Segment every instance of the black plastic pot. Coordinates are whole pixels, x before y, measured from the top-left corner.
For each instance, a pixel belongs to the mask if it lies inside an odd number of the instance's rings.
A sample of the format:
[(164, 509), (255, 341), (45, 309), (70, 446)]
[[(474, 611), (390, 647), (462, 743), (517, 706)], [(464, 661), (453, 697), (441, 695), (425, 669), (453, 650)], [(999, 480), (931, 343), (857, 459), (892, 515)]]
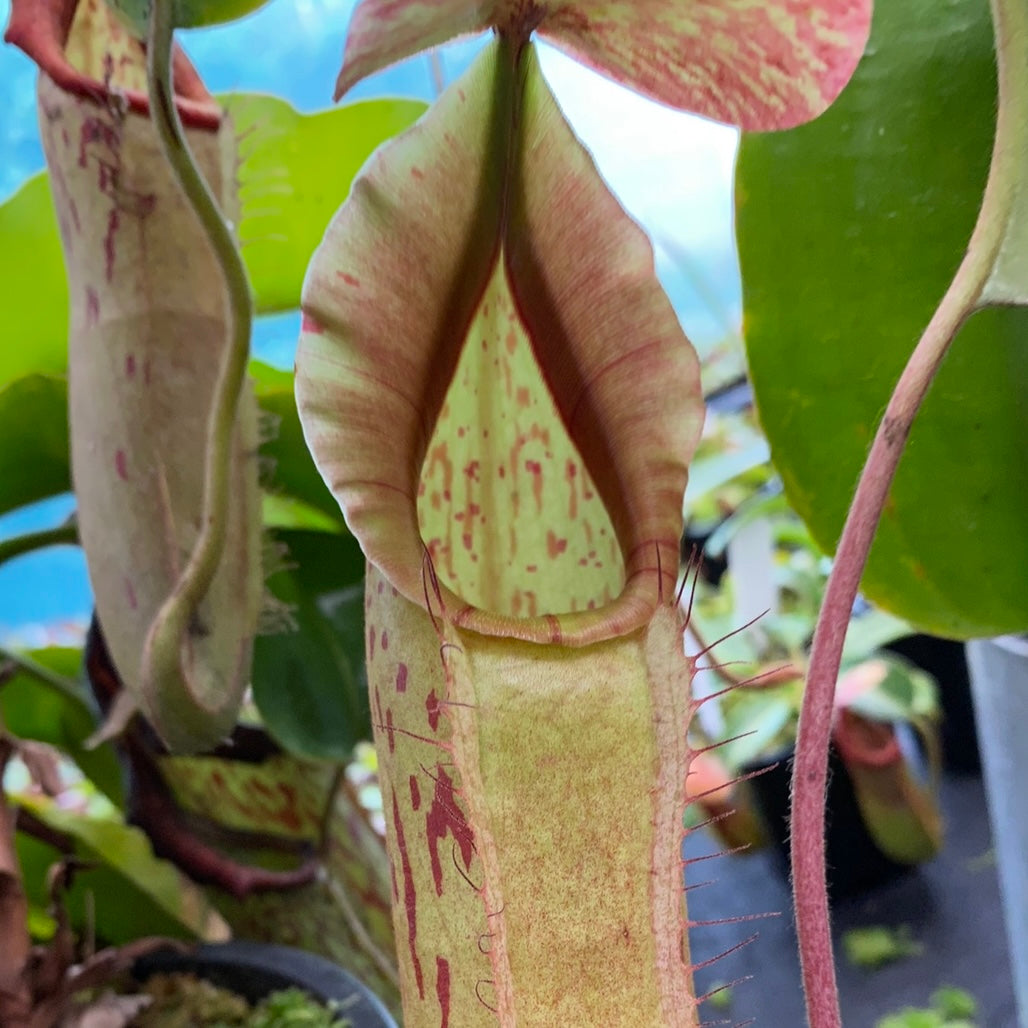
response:
[(227, 943), (204, 945), (185, 953), (169, 949), (157, 951), (139, 959), (133, 967), (133, 976), (141, 982), (158, 973), (191, 973), (254, 1003), (279, 990), (299, 987), (323, 1004), (335, 1000), (342, 1005), (340, 1016), (345, 1017), (354, 1028), (397, 1028), (395, 1020), (371, 990), (351, 974), (325, 958), (290, 947), (256, 942), (234, 941)]
[[(829, 896), (834, 899), (859, 893), (887, 883), (912, 871), (911, 867), (892, 860), (879, 849), (864, 824), (852, 783), (844, 765), (833, 747), (829, 757), (829, 782), (826, 801), (826, 856)], [(743, 769), (745, 773), (760, 772), (748, 782), (759, 814), (771, 840), (776, 864), (786, 881), (790, 874), (789, 837), (790, 794), (793, 752), (789, 750), (771, 758), (765, 758)]]

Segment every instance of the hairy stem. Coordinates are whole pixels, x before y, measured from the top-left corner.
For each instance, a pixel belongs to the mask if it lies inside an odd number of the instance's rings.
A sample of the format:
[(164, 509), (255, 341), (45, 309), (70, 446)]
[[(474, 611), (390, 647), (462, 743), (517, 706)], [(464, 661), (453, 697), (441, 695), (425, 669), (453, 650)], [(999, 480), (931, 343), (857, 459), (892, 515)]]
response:
[(996, 28), (1000, 98), (992, 162), (981, 209), (964, 259), (902, 373), (878, 428), (853, 499), (840, 540), (815, 632), (807, 680), (798, 728), (792, 792), (791, 851), (797, 931), (809, 1023), (813, 1028), (841, 1028), (830, 928), (825, 869), (824, 814), (828, 757), (836, 681), (851, 611), (880, 517), (916, 414), (952, 342), (964, 321), (987, 301), (986, 288), (997, 261), (1016, 195), (1026, 129), (1017, 109), (1028, 97), (1023, 55), (1013, 52), (1028, 27), (1028, 16), (1017, 0), (992, 0), (993, 17)]
[(0, 541), (0, 566), (14, 558), (55, 545), (78, 543), (78, 530), (73, 520), (52, 528), (23, 534)]
[(228, 307), (228, 341), (218, 376), (208, 425), (201, 533), (172, 592), (155, 617), (147, 638), (145, 677), (160, 680), (178, 673), (181, 642), (197, 609), (211, 585), (224, 549), (228, 516), (228, 481), (237, 408), (245, 380), (252, 321), (252, 300), (245, 268), (231, 231), (211, 191), (192, 158), (174, 102), (171, 73), (173, 0), (153, 0), (150, 11), (147, 63), (147, 75), (151, 114), (167, 161), (207, 235), (226, 284)]

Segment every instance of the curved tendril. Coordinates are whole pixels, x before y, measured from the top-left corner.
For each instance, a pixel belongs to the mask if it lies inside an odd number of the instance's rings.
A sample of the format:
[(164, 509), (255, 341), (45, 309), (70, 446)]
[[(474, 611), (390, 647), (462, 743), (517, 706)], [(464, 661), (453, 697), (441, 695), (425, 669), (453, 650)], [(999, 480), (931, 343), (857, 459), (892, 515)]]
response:
[(172, 0), (152, 0), (147, 45), (147, 77), (151, 114), (166, 160), (204, 229), (225, 279), (228, 298), (228, 341), (216, 383), (208, 425), (201, 530), (193, 550), (173, 590), (156, 615), (148, 633), (143, 662), (143, 681), (160, 681), (179, 673), (180, 644), (215, 575), (224, 549), (228, 516), (228, 479), (237, 408), (247, 369), (253, 309), (247, 273), (229, 227), (212, 193), (196, 165), (186, 142), (174, 100), (171, 65), (174, 26)]

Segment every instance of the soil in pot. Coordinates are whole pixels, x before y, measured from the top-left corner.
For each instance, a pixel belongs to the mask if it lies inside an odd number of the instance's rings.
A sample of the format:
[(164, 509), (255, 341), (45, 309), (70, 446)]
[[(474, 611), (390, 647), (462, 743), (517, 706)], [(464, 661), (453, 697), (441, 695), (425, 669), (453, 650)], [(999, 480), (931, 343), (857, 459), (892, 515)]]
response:
[[(239, 941), (200, 947), (190, 952), (163, 950), (150, 954), (136, 962), (132, 973), (141, 983), (158, 974), (192, 974), (241, 997), (251, 1005), (258, 1005), (271, 994), (298, 988), (326, 1006), (335, 1005), (341, 1023), (351, 1028), (396, 1028), (396, 1023), (380, 1000), (358, 979), (332, 962), (314, 954), (284, 946)], [(259, 1028), (295, 1028), (290, 1021), (258, 1023)]]

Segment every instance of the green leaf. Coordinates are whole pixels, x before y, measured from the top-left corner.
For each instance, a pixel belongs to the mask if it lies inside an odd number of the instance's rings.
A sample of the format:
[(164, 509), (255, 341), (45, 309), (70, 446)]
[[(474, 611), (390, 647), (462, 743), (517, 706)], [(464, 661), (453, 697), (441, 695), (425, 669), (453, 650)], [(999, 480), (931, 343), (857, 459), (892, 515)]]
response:
[[(844, 94), (820, 120), (786, 134), (745, 137), (739, 158), (737, 218), (748, 354), (759, 412), (790, 499), (822, 547), (833, 552), (875, 426), (893, 385), (961, 260), (981, 202), (991, 146), (997, 93), (988, 5), (962, 0), (940, 7), (922, 0), (894, 0), (877, 6), (868, 52)], [(875, 603), (931, 632), (958, 637), (999, 634), (1028, 628), (1028, 539), (1024, 519), (1024, 496), (1028, 494), (1028, 346), (1028, 311), (993, 309), (976, 314), (959, 334), (918, 417), (897, 475), (862, 586)]]
[(966, 990), (952, 986), (943, 986), (932, 993), (931, 1000), (933, 1005), (948, 1019), (964, 1018), (969, 1019), (975, 1017), (977, 1013), (977, 1002), (972, 994)]
[(913, 634), (911, 627), (908, 623), (876, 608), (871, 608), (862, 614), (851, 619), (848, 628), (842, 656), (843, 664), (858, 663), (889, 643)]
[(364, 673), (363, 587), (364, 559), (353, 536), (317, 532), (281, 531), (274, 538), (286, 545), (285, 569), (271, 575), (267, 586), (279, 602), (289, 607), (296, 628), (256, 638), (252, 683), (255, 700), (269, 733), (291, 753), (318, 758), (349, 760), (354, 743), (371, 735), (369, 708)]
[[(48, 743), (66, 753), (98, 788), (118, 806), (124, 806), (124, 789), (120, 765), (110, 743), (89, 750), (84, 743), (97, 728), (99, 723), (90, 700), (79, 690), (64, 690), (19, 670), (0, 690), (0, 721), (14, 736)], [(27, 653), (33, 660), (73, 681), (78, 679), (82, 663), (81, 651), (74, 648), (50, 647)]]
[(41, 173), (32, 177), (0, 207), (0, 280), (3, 284), (3, 337), (0, 341), (0, 386), (31, 373), (59, 374), (65, 371), (69, 315), (68, 298), (60, 240), (47, 175)]
[(280, 98), (250, 94), (231, 94), (218, 98), (231, 115), (240, 144), (241, 163), (238, 173), (242, 209), (239, 232), (244, 259), (251, 278), (258, 314), (298, 308), (301, 286), (309, 259), (359, 169), (378, 145), (411, 125), (425, 110), (425, 103), (398, 99), (365, 101), (313, 114), (301, 114)]
[[(277, 498), (301, 501), (326, 519), (319, 524), (309, 524), (295, 527), (317, 527), (329, 531), (345, 530), (345, 523), (339, 505), (318, 471), (305, 442), (297, 410), (292, 373), (274, 368), (258, 361), (251, 361), (250, 373), (255, 383), (257, 398), (261, 410), (272, 417), (274, 424), (267, 432), (268, 438), (261, 446), (261, 455), (269, 462), (264, 486)], [(266, 503), (265, 514), (269, 513)]]
[(71, 490), (67, 404), (67, 385), (64, 378), (49, 375), (31, 374), (0, 387), (0, 496), (0, 513)]
[(870, 969), (875, 969), (885, 964), (911, 956), (920, 955), (925, 947), (913, 939), (908, 926), (902, 925), (895, 928), (884, 925), (871, 925), (851, 929), (845, 932), (842, 939), (845, 953), (849, 962), (855, 966)]
[[(59, 809), (52, 800), (19, 798), (18, 802), (50, 827), (71, 837), (76, 855), (91, 865), (76, 875), (66, 903), (74, 925), (94, 925), (98, 937), (103, 943), (118, 944), (149, 935), (164, 935), (180, 938), (197, 938), (204, 934), (209, 910), (197, 891), (171, 864), (155, 857), (146, 834), (117, 820), (108, 820)], [(45, 886), (47, 868), (59, 857), (51, 847), (18, 833), (18, 853), (29, 898), (41, 907), (46, 904)]]
[[(234, 118), (242, 156), (239, 176), (242, 211), (239, 231), (260, 314), (299, 307), (300, 286), (310, 255), (360, 167), (379, 143), (409, 126), (426, 108), (419, 100), (372, 100), (313, 114), (300, 114), (286, 102), (270, 96), (231, 94), (220, 98)], [(47, 173), (34, 175), (0, 207), (0, 279), (4, 284), (4, 337), (0, 352), (0, 386), (29, 373), (60, 374), (67, 368), (68, 294), (60, 239)]]

